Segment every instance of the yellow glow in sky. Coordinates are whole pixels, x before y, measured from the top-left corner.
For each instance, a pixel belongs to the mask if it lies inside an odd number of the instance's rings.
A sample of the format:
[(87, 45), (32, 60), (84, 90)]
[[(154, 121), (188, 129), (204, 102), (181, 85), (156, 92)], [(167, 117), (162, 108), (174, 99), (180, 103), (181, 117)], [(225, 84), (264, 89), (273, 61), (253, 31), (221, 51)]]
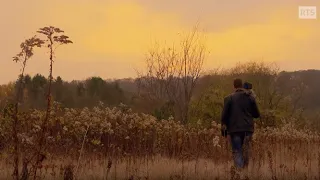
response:
[[(238, 62), (248, 61), (254, 59), (261, 59), (278, 63), (281, 69), (288, 70), (314, 68), (320, 68), (320, 55), (319, 51), (320, 43), (320, 20), (298, 20), (298, 6), (308, 4), (320, 7), (320, 1), (313, 0), (305, 1), (271, 1), (260, 3), (252, 0), (234, 1), (227, 0), (223, 2), (208, 0), (203, 0), (196, 3), (192, 0), (185, 0), (185, 4), (181, 4), (179, 0), (165, 1), (150, 1), (137, 0), (133, 1), (111, 0), (102, 1), (98, 0), (72, 0), (68, 1), (60, 0), (51, 1), (39, 0), (22, 1), (14, 0), (5, 2), (0, 8), (0, 20), (3, 24), (0, 30), (0, 48), (2, 49), (0, 65), (0, 72), (5, 75), (0, 77), (0, 84), (16, 79), (20, 67), (10, 60), (19, 50), (19, 45), (24, 39), (32, 36), (38, 28), (50, 25), (56, 26), (66, 31), (67, 35), (73, 40), (74, 44), (59, 48), (56, 54), (56, 60), (54, 68), (54, 76), (60, 75), (64, 80), (81, 79), (96, 75), (106, 78), (112, 78), (135, 77), (134, 68), (141, 67), (144, 56), (150, 46), (156, 41), (169, 43), (174, 42), (178, 43), (179, 33), (186, 32), (199, 22), (200, 26), (204, 31), (208, 48), (211, 52), (205, 64), (205, 70), (212, 69), (218, 66), (229, 67)], [(27, 67), (27, 73), (34, 74), (38, 72), (46, 76), (49, 62), (44, 51), (38, 51)]]

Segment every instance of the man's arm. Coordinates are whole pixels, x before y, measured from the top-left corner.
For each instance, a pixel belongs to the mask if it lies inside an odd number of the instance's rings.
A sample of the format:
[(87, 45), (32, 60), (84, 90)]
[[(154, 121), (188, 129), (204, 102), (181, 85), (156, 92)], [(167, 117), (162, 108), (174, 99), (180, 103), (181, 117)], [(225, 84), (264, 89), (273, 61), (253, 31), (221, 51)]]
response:
[(228, 96), (224, 98), (224, 105), (221, 116), (221, 125), (222, 125), (226, 126), (228, 123), (229, 116), (230, 112), (230, 96)]
[(260, 116), (260, 112), (255, 99), (254, 97), (251, 97), (252, 101), (252, 116), (255, 118), (259, 118)]

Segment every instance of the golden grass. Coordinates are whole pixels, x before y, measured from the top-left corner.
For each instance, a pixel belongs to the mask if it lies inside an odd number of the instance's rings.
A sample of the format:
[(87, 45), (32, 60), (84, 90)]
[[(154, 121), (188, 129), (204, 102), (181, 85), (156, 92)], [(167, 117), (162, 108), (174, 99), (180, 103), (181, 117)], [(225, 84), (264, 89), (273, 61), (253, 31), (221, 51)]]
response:
[[(230, 144), (220, 134), (220, 124), (212, 123), (211, 127), (182, 125), (172, 119), (168, 120), (158, 121), (153, 117), (145, 114), (137, 114), (127, 109), (97, 107), (92, 110), (86, 108), (81, 110), (70, 109), (56, 110), (50, 119), (46, 159), (41, 170), (42, 179), (63, 179), (67, 169), (80, 179), (105, 179), (107, 174), (109, 179), (239, 179), (232, 169), (232, 158)], [(274, 128), (257, 128), (254, 134), (251, 161), (248, 170), (240, 174), (247, 175), (249, 179), (320, 179), (320, 137), (318, 133), (305, 130), (299, 130), (289, 123), (282, 127)], [(29, 155), (35, 147), (35, 140), (39, 131), (39, 125), (44, 113), (39, 111), (19, 115), (20, 123), (19, 135), (21, 156)], [(0, 171), (1, 179), (11, 179), (12, 169), (12, 156), (10, 149), (12, 142), (10, 135), (8, 119), (2, 117), (0, 123), (1, 133), (1, 141), (4, 147), (1, 151)], [(80, 149), (84, 150), (79, 162), (79, 169), (74, 171), (78, 164)], [(109, 159), (112, 163), (110, 169), (107, 168)], [(83, 141), (85, 133), (87, 135), (85, 141)]]

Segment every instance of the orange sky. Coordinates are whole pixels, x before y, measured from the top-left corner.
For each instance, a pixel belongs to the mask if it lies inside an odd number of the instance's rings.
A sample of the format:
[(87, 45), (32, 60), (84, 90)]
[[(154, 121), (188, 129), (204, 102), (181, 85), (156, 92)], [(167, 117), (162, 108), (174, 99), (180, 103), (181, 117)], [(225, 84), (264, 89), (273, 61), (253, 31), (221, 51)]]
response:
[[(267, 1), (247, 0), (236, 1), (230, 0), (127, 0), (16, 0), (6, 1), (2, 0), (0, 8), (0, 36), (1, 40), (0, 45), (1, 50), (0, 57), (0, 84), (8, 82), (17, 78), (20, 66), (12, 62), (12, 58), (19, 50), (20, 43), (25, 39), (34, 35), (37, 29), (44, 26), (53, 25), (65, 30), (67, 35), (73, 40), (74, 44), (59, 48), (56, 53), (56, 60), (54, 66), (54, 76), (60, 75), (64, 80), (81, 79), (96, 75), (105, 78), (112, 78), (135, 77), (135, 68), (140, 68), (145, 54), (154, 41), (177, 41), (178, 33), (190, 30), (198, 21), (206, 36), (208, 48), (211, 52), (205, 64), (206, 70), (215, 68), (219, 66), (229, 67), (238, 62), (260, 59), (267, 61), (277, 62), (281, 69), (285, 70), (306, 69), (320, 69), (320, 17), (316, 20), (298, 20), (298, 5), (304, 5), (317, 6), (320, 10), (320, 0), (271, 0)], [(29, 62), (26, 72), (32, 75), (39, 73), (48, 76), (49, 62), (45, 51), (37, 51), (35, 56)]]

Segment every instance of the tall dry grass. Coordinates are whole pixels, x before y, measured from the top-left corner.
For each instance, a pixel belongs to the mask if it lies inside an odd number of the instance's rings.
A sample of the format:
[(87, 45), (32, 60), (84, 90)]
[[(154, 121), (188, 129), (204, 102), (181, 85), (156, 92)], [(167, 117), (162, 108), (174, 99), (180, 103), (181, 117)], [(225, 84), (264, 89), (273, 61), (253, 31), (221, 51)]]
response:
[[(57, 103), (50, 112), (49, 133), (47, 137), (48, 147), (45, 161), (39, 172), (42, 179), (72, 179), (71, 176), (80, 179), (239, 179), (239, 174), (232, 169), (232, 159), (231, 148), (226, 139), (220, 136), (220, 125), (213, 122), (210, 128), (206, 128), (200, 125), (182, 125), (172, 119), (159, 121), (150, 115), (134, 113), (124, 106), (116, 108), (107, 108), (102, 105), (91, 110), (87, 109), (63, 109)], [(240, 175), (244, 177), (248, 175), (247, 179), (320, 179), (320, 153), (319, 149), (320, 141), (319, 134), (306, 130), (297, 130), (294, 125), (288, 124), (278, 128), (257, 128), (253, 139), (252, 154), (250, 164), (247, 170)], [(21, 151), (26, 152), (31, 151), (35, 144), (37, 132), (41, 130), (40, 126), (45, 112), (34, 110), (32, 111), (18, 114), (20, 119), (19, 139), (21, 146)], [(1, 117), (0, 126), (0, 136), (2, 145), (0, 170), (1, 178), (10, 180), (12, 170), (11, 157), (12, 138), (7, 118)]]

